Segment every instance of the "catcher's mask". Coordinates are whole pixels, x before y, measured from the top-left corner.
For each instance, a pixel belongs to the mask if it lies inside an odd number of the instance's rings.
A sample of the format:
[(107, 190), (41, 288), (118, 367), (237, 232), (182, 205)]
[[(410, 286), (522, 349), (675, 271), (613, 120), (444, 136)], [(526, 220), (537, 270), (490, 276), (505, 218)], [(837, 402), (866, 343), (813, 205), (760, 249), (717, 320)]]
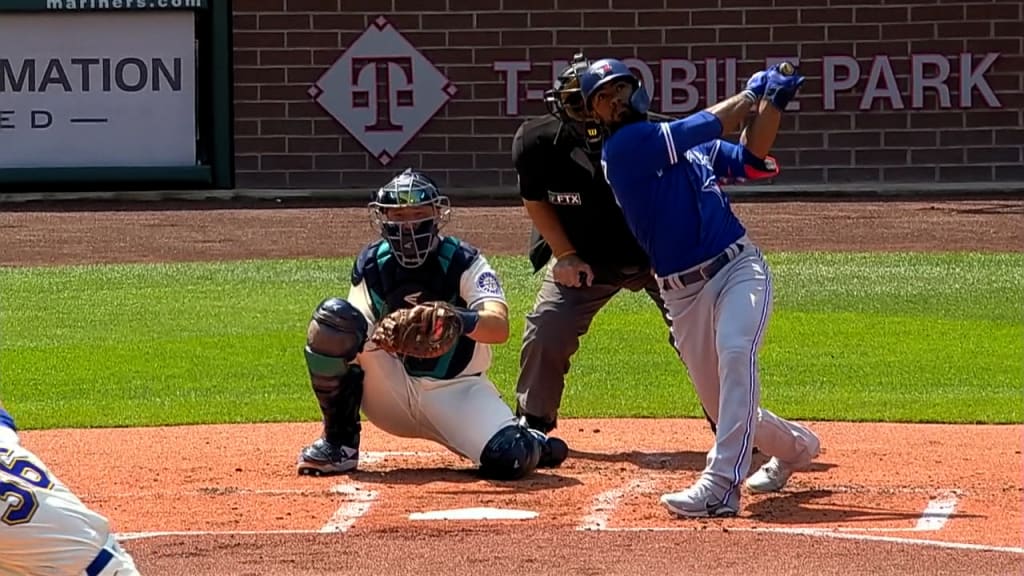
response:
[(414, 268), (422, 265), (439, 243), (439, 232), (450, 219), (450, 198), (441, 194), (437, 184), (423, 173), (408, 168), (374, 193), (373, 198), (369, 205), (372, 222), (389, 244), (398, 263), (407, 268)]
[(583, 53), (576, 53), (569, 65), (558, 74), (554, 87), (544, 92), (544, 101), (549, 113), (560, 119), (562, 123), (561, 128), (569, 130), (584, 143), (584, 147), (590, 152), (599, 152), (604, 133), (599, 124), (588, 115), (580, 85), (580, 76), (588, 69), (590, 62), (584, 58)]

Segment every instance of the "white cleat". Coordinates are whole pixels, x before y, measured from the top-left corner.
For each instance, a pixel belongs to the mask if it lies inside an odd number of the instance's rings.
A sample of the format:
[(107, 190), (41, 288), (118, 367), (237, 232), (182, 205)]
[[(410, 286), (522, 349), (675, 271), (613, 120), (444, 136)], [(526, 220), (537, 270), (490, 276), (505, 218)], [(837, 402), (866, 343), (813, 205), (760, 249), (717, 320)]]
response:
[(745, 484), (748, 490), (755, 493), (762, 493), (777, 492), (783, 489), (796, 469), (775, 457), (773, 457), (745, 481)]
[(681, 492), (665, 494), (660, 498), (661, 504), (675, 515), (683, 517), (727, 517), (736, 516), (739, 508), (739, 490), (733, 490), (725, 501), (713, 493), (708, 485), (699, 483)]

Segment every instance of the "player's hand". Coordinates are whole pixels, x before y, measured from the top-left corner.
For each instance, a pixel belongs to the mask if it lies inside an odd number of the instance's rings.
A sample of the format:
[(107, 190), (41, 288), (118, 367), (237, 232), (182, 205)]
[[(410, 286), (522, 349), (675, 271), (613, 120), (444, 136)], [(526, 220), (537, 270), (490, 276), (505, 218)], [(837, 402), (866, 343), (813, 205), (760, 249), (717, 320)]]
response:
[(805, 77), (801, 75), (797, 67), (788, 62), (775, 65), (766, 70), (766, 87), (763, 97), (779, 110), (785, 110), (788, 104), (795, 96), (805, 81)]
[(570, 287), (591, 286), (593, 279), (593, 272), (590, 266), (575, 254), (570, 254), (561, 258), (557, 259), (552, 269), (552, 273), (555, 281), (562, 285)]
[(751, 76), (745, 85), (745, 89), (750, 91), (759, 99), (763, 97), (767, 88), (768, 80), (768, 70), (760, 71)]

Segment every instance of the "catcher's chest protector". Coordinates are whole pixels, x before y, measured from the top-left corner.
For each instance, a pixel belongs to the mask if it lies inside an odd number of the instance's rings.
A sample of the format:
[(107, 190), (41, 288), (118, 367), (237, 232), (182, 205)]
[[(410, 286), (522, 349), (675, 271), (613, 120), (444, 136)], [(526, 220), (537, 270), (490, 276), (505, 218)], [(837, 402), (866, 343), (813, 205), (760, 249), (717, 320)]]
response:
[[(410, 308), (419, 303), (440, 300), (462, 307), (467, 306), (460, 293), (460, 283), (462, 275), (471, 265), (478, 254), (477, 250), (453, 237), (445, 237), (432, 257), (419, 268), (405, 268), (398, 264), (386, 241), (375, 242), (366, 248), (357, 260), (352, 279), (353, 284), (364, 280), (370, 294), (375, 318), (379, 319), (397, 309)], [(447, 354), (435, 359), (425, 359), (408, 357), (404, 359), (405, 370), (412, 376), (450, 379), (460, 374), (472, 357), (476, 342), (463, 336)]]

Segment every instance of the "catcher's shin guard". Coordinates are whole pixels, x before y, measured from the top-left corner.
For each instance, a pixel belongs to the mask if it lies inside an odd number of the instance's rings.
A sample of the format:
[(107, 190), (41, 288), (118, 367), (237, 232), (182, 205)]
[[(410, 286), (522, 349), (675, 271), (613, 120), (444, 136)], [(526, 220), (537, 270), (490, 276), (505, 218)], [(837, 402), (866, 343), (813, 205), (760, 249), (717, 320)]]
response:
[(482, 451), (480, 458), (480, 474), (485, 477), (498, 480), (518, 480), (532, 473), (540, 463), (544, 448), (543, 443), (533, 432), (520, 424), (505, 426), (492, 437)]
[(363, 373), (360, 367), (350, 363), (362, 349), (367, 337), (368, 324), (360, 311), (343, 299), (329, 298), (320, 303), (314, 313), (309, 327), (305, 355), (312, 386), (323, 416), (324, 438), (331, 446), (345, 446), (358, 450), (360, 429), (359, 414), (363, 388)]
[(361, 429), (360, 412), (364, 373), (360, 367), (353, 365), (340, 377), (327, 377), (311, 373), (312, 385), (322, 412), (323, 435), (311, 445), (301, 451), (298, 459), (297, 470), (300, 475), (323, 475), (347, 472), (356, 469), (358, 462)]
[(360, 409), (363, 392), (364, 373), (360, 367), (353, 365), (342, 377), (331, 379), (311, 374), (311, 383), (321, 409), (324, 429), (323, 436), (330, 444), (337, 446), (345, 446), (355, 449), (359, 447), (361, 427), (360, 416)]

